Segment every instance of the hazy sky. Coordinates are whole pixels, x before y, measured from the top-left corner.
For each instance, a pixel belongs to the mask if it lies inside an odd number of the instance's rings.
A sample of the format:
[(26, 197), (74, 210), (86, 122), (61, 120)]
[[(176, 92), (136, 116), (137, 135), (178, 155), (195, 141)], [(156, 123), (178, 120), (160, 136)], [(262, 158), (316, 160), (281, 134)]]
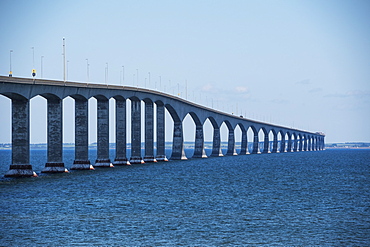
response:
[[(62, 51), (62, 37), (66, 38), (66, 51), (68, 63), (68, 80), (85, 82), (87, 78), (87, 58), (89, 63), (89, 81), (104, 83), (106, 67), (108, 62), (108, 84), (122, 84), (122, 66), (124, 66), (124, 84), (133, 85), (145, 86), (176, 94), (180, 92), (183, 98), (187, 81), (187, 99), (225, 111), (244, 115), (250, 118), (313, 131), (323, 131), (327, 136), (325, 142), (365, 141), (370, 142), (369, 122), (370, 118), (370, 0), (351, 0), (233, 1), (161, 1), (75, 1), (66, 0), (56, 1), (0, 0), (0, 75), (8, 75), (11, 49), (13, 76), (30, 77), (33, 64), (33, 46), (37, 76), (41, 77), (41, 56), (43, 56), (43, 78), (63, 80)], [(45, 125), (45, 101), (37, 98), (31, 101), (31, 142), (46, 142), (46, 129), (39, 127)], [(0, 95), (0, 142), (10, 142), (10, 100)], [(73, 141), (73, 136), (67, 136), (64, 141)], [(149, 71), (151, 75), (151, 82), (147, 81)]]

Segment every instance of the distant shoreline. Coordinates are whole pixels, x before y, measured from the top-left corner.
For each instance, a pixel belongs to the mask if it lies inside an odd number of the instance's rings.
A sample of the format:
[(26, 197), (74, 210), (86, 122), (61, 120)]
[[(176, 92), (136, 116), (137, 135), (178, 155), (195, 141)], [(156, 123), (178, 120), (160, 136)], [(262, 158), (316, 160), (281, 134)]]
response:
[(325, 149), (370, 149), (370, 147), (325, 147)]

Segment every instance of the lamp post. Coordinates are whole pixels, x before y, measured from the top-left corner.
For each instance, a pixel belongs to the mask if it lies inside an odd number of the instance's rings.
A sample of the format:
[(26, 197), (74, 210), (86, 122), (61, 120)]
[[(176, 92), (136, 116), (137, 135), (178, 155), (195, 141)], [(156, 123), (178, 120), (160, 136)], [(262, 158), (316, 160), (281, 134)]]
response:
[(31, 47), (31, 48), (33, 52), (33, 64), (32, 75), (33, 79), (36, 75), (36, 70), (33, 68), (35, 68), (34, 63), (34, 47)]
[(65, 39), (63, 36), (63, 55), (62, 53), (63, 57), (63, 79), (65, 83), (66, 81), (66, 59), (65, 44)]
[(10, 50), (10, 66), (9, 77), (12, 77), (12, 68), (11, 59), (11, 55), (13, 51), (14, 50)]

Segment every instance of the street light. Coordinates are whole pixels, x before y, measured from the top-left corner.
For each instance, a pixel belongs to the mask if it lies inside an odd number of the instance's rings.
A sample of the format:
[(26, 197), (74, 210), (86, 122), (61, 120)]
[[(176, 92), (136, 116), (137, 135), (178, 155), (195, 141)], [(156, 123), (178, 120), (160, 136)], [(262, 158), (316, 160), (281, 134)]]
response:
[(12, 68), (11, 59), (11, 55), (13, 51), (14, 50), (10, 50), (10, 66), (9, 77), (12, 77)]
[(33, 68), (35, 68), (34, 63), (34, 47), (31, 47), (31, 48), (33, 52), (33, 63), (32, 76), (35, 77), (36, 75), (36, 70)]

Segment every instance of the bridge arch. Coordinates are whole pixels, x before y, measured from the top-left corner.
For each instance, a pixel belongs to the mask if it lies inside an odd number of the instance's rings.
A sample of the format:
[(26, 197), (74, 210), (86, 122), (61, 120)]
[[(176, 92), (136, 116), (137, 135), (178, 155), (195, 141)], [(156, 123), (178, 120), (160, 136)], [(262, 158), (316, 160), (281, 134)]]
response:
[(173, 138), (172, 151), (171, 159), (180, 160), (187, 160), (184, 150), (183, 140), (184, 142), (183, 133), (183, 126), (182, 121), (178, 115), (175, 109), (169, 104), (165, 104), (166, 109), (167, 109), (171, 116), (173, 120), (174, 124)]

